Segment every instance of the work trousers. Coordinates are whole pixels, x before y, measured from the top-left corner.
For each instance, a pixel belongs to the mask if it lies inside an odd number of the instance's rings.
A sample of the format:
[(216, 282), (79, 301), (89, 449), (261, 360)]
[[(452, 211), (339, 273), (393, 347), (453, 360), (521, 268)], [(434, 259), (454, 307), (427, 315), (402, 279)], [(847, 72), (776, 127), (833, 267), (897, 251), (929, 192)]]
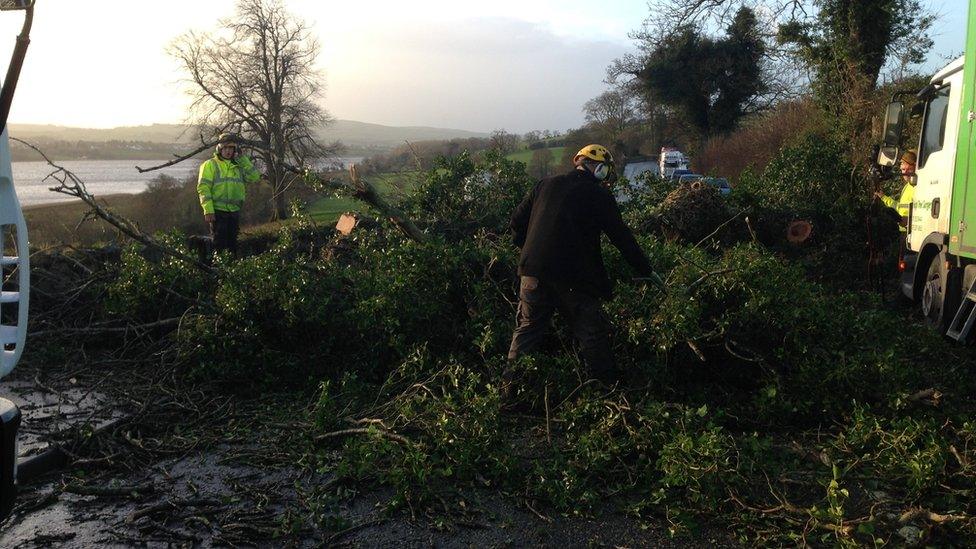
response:
[(230, 251), (235, 257), (237, 254), (237, 242), (239, 231), (239, 212), (233, 212), (215, 211), (214, 220), (210, 225), (211, 235), (215, 252)]
[(570, 326), (582, 357), (591, 374), (599, 379), (608, 380), (617, 372), (610, 342), (610, 323), (603, 310), (601, 301), (598, 297), (558, 284), (547, 283), (534, 277), (521, 276), (517, 321), (508, 355), (509, 361), (537, 350), (547, 334), (551, 318), (557, 310)]

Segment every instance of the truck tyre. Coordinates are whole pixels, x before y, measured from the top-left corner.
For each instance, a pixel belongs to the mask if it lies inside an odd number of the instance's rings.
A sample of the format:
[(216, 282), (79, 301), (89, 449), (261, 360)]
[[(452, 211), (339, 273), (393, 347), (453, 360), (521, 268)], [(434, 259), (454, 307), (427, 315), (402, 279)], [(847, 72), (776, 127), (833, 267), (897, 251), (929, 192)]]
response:
[(929, 264), (923, 283), (921, 295), (919, 302), (922, 315), (925, 319), (926, 323), (941, 334), (945, 333), (949, 319), (946, 318), (945, 309), (945, 299), (947, 288), (947, 270), (945, 265), (944, 256), (940, 253), (933, 258)]
[(963, 289), (963, 280), (964, 268), (953, 268), (948, 270), (945, 280), (943, 304), (943, 317), (945, 329), (947, 331), (955, 317), (962, 302), (965, 293)]

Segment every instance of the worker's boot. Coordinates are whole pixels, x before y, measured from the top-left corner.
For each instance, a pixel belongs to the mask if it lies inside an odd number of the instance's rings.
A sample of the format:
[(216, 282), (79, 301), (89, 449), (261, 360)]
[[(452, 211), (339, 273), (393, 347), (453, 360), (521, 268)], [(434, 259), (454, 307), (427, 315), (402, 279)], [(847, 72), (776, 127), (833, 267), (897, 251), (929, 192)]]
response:
[(500, 405), (501, 411), (520, 412), (525, 412), (531, 407), (530, 398), (527, 391), (526, 382), (524, 374), (525, 369), (518, 359), (510, 359), (498, 379)]
[(590, 349), (585, 351), (581, 350), (582, 355), (590, 377), (599, 381), (608, 387), (614, 386), (621, 378), (621, 373), (617, 368), (612, 352), (607, 343), (606, 348)]

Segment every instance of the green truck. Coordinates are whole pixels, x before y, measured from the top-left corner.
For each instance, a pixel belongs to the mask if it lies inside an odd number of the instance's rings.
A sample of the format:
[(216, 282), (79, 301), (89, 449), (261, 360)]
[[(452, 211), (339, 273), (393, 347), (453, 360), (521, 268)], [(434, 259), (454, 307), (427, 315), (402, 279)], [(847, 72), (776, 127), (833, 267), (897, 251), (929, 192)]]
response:
[[(909, 215), (905, 250), (902, 263), (902, 292), (916, 302), (922, 314), (933, 327), (960, 342), (968, 342), (976, 325), (976, 150), (976, 8), (976, 0), (969, 0), (965, 55), (949, 63), (934, 75), (927, 86), (916, 93), (918, 104), (913, 112), (921, 110), (922, 120), (919, 135), (909, 136), (910, 147), (918, 151), (915, 192)], [(904, 138), (905, 102), (897, 95), (889, 104), (885, 119), (884, 136), (876, 162), (880, 167), (889, 168), (896, 164)]]

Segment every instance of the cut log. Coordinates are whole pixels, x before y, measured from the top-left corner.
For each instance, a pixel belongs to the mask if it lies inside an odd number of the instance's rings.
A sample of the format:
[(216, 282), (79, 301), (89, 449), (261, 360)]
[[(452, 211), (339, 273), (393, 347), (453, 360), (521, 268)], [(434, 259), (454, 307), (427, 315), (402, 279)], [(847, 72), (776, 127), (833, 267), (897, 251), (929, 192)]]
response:
[(787, 241), (796, 245), (801, 244), (809, 239), (813, 232), (813, 225), (811, 222), (803, 220), (795, 220), (788, 225), (786, 232)]
[(350, 235), (356, 226), (358, 221), (355, 215), (349, 213), (345, 213), (340, 216), (335, 228), (338, 232), (346, 236)]

